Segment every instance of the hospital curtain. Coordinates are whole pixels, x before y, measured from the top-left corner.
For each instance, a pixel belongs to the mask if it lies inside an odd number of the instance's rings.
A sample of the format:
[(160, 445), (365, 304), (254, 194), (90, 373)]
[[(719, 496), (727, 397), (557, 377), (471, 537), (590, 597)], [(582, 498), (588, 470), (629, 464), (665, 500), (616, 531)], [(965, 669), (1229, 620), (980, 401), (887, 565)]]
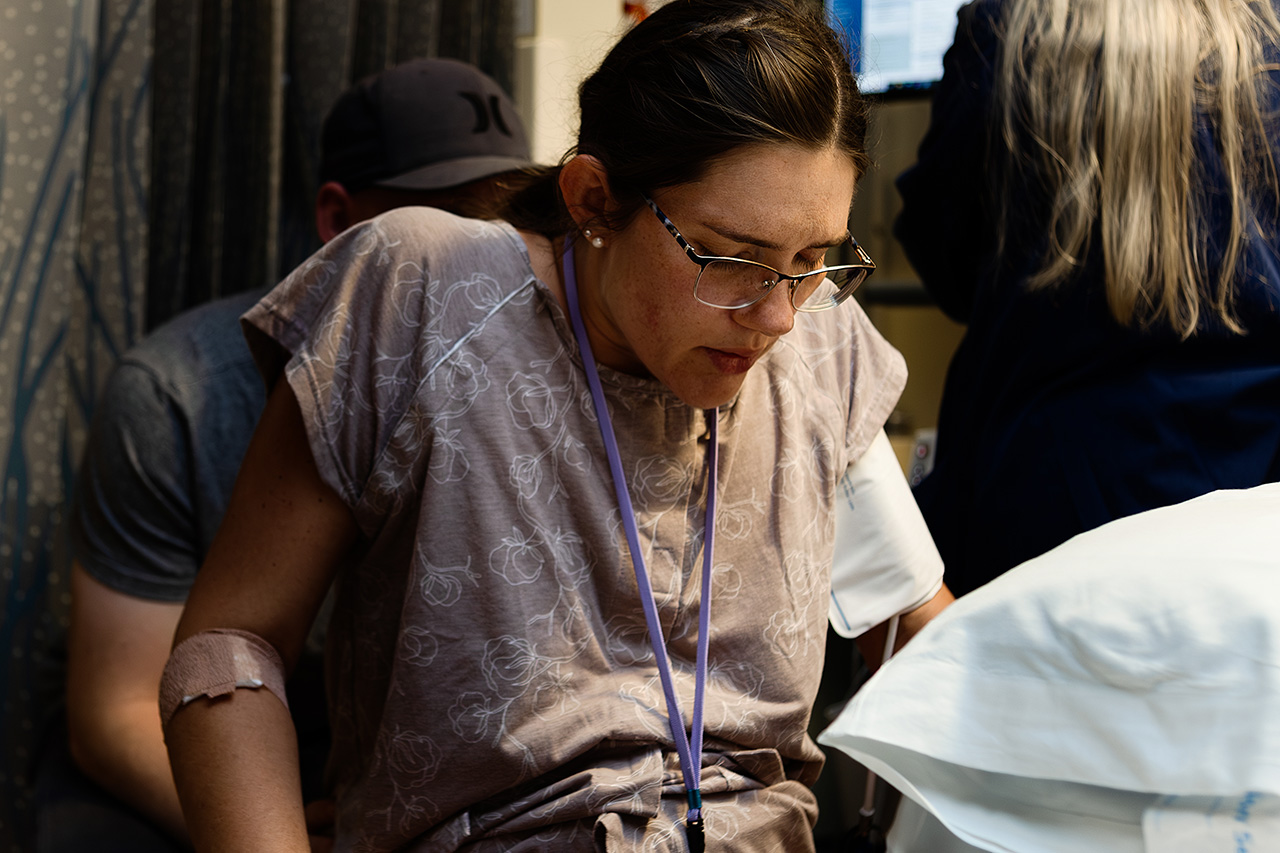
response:
[(4, 454), (0, 502), (0, 853), (30, 848), (30, 766), (60, 693), (59, 660), (67, 607), (65, 505), (97, 394), (117, 357), (150, 328), (187, 307), (217, 296), (271, 284), (318, 245), (311, 226), (319, 127), (328, 105), (346, 85), (367, 74), (416, 56), (450, 56), (473, 62), (512, 88), (515, 0), (17, 0), (0, 0), (0, 447)]

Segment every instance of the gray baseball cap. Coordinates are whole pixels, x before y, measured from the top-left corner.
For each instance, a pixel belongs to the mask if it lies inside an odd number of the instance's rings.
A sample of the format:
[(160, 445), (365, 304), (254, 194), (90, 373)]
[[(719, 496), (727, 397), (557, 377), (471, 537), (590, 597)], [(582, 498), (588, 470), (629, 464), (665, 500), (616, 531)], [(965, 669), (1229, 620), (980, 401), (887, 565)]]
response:
[(340, 96), (325, 119), (322, 131), (321, 182), (338, 181), (351, 193), (372, 186), (417, 190), (443, 189), (532, 164), (525, 130), (510, 98), (494, 80), (472, 65), (453, 59), (416, 59), (363, 79)]

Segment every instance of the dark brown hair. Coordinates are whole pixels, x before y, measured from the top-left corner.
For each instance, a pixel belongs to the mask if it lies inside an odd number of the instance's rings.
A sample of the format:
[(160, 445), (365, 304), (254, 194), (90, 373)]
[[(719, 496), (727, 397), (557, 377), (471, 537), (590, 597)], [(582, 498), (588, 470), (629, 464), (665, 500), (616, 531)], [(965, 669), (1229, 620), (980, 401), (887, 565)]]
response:
[[(867, 108), (851, 73), (848, 52), (814, 6), (793, 0), (672, 0), (625, 34), (579, 90), (580, 128), (577, 144), (564, 159), (578, 153), (598, 158), (606, 169), (612, 191), (622, 208), (613, 212), (612, 225), (626, 220), (642, 202), (640, 194), (698, 179), (715, 160), (744, 145), (766, 143), (793, 144), (812, 149), (834, 146), (848, 155), (860, 176), (870, 164), (865, 148)], [(559, 166), (541, 169), (527, 187), (513, 196), (503, 216), (514, 225), (555, 237), (574, 227), (559, 197)]]

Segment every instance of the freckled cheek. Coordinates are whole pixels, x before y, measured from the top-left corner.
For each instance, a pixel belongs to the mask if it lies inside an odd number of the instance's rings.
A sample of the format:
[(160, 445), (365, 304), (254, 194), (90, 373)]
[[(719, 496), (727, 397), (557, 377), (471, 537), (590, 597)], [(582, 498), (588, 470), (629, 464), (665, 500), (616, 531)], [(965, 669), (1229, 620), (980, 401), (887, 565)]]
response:
[(680, 339), (684, 331), (693, 321), (691, 315), (696, 304), (691, 297), (686, 298), (689, 304), (684, 304), (686, 294), (672, 283), (677, 278), (674, 272), (664, 271), (654, 283), (663, 285), (652, 288), (641, 298), (637, 318), (643, 331), (651, 342), (669, 346)]
[(664, 311), (660, 305), (650, 303), (645, 305), (641, 319), (642, 327), (651, 339), (660, 339), (666, 337), (664, 326)]

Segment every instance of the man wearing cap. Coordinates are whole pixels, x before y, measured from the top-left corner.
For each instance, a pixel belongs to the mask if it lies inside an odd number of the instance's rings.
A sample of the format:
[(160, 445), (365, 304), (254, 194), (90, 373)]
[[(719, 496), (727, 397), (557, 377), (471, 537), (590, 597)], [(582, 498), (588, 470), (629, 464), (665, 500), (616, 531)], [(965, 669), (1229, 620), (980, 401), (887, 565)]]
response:
[[(39, 850), (177, 850), (187, 837), (162, 738), (157, 707), (159, 681), (186, 596), (226, 508), (235, 476), (265, 401), (264, 386), (240, 332), (238, 318), (263, 294), (259, 290), (222, 299), (182, 314), (156, 330), (121, 358), (98, 404), (75, 489), (71, 514), (73, 563), (67, 687), (67, 742), (54, 744), (42, 762), (36, 800)], [(507, 190), (504, 180), (529, 163), (527, 140), (515, 107), (497, 83), (472, 66), (452, 60), (415, 60), (361, 81), (336, 101), (322, 127), (321, 186), (314, 201), (318, 236), (326, 242), (351, 225), (398, 206), (429, 204), (465, 216), (486, 217)], [(297, 728), (306, 798), (323, 800), (322, 765), (328, 742), (319, 654), (323, 628), (320, 621), (287, 689)]]

